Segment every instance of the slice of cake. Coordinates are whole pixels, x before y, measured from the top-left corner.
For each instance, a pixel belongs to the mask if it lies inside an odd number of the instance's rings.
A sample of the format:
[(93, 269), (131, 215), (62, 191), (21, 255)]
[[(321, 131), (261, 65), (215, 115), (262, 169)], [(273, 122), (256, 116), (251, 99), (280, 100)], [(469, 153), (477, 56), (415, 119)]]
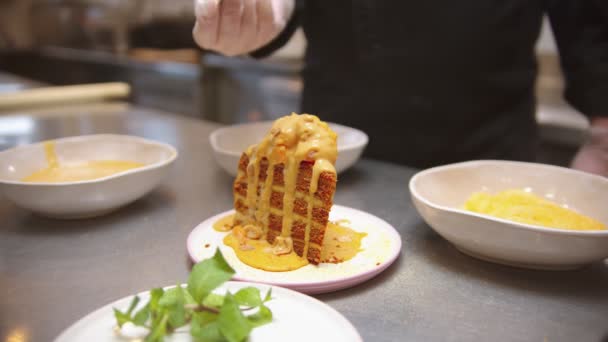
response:
[(273, 252), (279, 254), (293, 251), (313, 264), (319, 264), (321, 257), (321, 249), (336, 186), (337, 177), (334, 165), (337, 155), (337, 135), (326, 124), (313, 115), (303, 114), (291, 114), (275, 121), (269, 133), (256, 145), (250, 147), (241, 156), (234, 185), (234, 204), (236, 211), (234, 224), (243, 226), (252, 225), (260, 229), (262, 236), (273, 246)]

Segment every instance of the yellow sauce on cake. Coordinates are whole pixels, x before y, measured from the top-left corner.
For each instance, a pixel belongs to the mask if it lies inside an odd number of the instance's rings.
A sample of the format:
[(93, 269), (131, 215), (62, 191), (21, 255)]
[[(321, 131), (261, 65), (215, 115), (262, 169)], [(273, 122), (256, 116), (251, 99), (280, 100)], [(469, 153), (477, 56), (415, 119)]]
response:
[[(257, 145), (249, 147), (247, 154), (250, 158), (247, 168), (247, 195), (245, 199), (245, 204), (250, 210), (249, 216), (254, 217), (260, 226), (267, 227), (269, 222), (270, 201), (273, 177), (266, 177), (265, 184), (259, 184), (260, 164), (263, 158), (267, 159), (269, 163), (268, 170), (273, 170), (275, 165), (284, 163), (284, 191), (282, 217), (282, 237), (290, 240), (293, 217), (294, 201), (296, 197), (297, 176), (301, 162), (305, 160), (315, 160), (309, 190), (311, 196), (317, 191), (320, 175), (324, 172), (336, 173), (334, 166), (337, 156), (337, 136), (327, 124), (314, 115), (304, 114), (292, 114), (278, 119), (274, 122), (270, 131)], [(306, 234), (303, 259), (307, 258), (308, 246), (308, 238), (311, 228), (309, 223), (304, 234)], [(308, 205), (307, 220), (310, 223), (312, 216), (312, 205)], [(258, 188), (262, 189), (260, 194)]]
[(231, 247), (240, 261), (249, 266), (259, 269), (272, 272), (280, 272), (296, 270), (308, 264), (307, 260), (299, 256), (293, 251), (287, 254), (277, 255), (272, 252), (273, 246), (264, 239), (254, 240), (248, 240), (243, 246), (237, 237), (230, 232), (223, 240), (224, 244)]
[(116, 160), (102, 160), (73, 163), (60, 164), (56, 155), (54, 141), (44, 143), (46, 157), (48, 166), (44, 169), (35, 172), (23, 178), (22, 181), (36, 183), (40, 182), (51, 183), (56, 183), (80, 181), (93, 180), (144, 166), (144, 164), (130, 161)]
[(323, 246), (321, 254), (321, 262), (328, 263), (340, 263), (354, 258), (361, 250), (361, 240), (368, 234), (357, 232), (350, 228), (342, 225), (338, 222), (329, 222), (324, 238)]
[(213, 229), (219, 232), (224, 232), (231, 231), (234, 225), (233, 223), (235, 214), (231, 214), (233, 215), (228, 215), (224, 217), (213, 223)]
[[(232, 231), (223, 238), (224, 244), (231, 247), (240, 261), (252, 267), (267, 271), (276, 272), (291, 271), (302, 267), (308, 264), (307, 260), (297, 255), (293, 250), (289, 253), (280, 255), (273, 253), (273, 246), (264, 239), (254, 239), (244, 238), (242, 234), (239, 234), (241, 226), (232, 227), (233, 214), (220, 219), (214, 223), (213, 228), (217, 231), (223, 232)], [(357, 255), (361, 250), (361, 241), (367, 234), (357, 232), (348, 227), (339, 224), (340, 222), (334, 223), (330, 222), (327, 227), (324, 239), (322, 251), (322, 262), (327, 263), (340, 263), (351, 259)]]
[(475, 193), (468, 199), (464, 205), (464, 209), (478, 213), (527, 224), (538, 225), (551, 228), (570, 230), (605, 230), (606, 226), (600, 222), (592, 218), (580, 214), (573, 210), (562, 207), (557, 204), (528, 192), (521, 190), (507, 190), (494, 195), (482, 192)]

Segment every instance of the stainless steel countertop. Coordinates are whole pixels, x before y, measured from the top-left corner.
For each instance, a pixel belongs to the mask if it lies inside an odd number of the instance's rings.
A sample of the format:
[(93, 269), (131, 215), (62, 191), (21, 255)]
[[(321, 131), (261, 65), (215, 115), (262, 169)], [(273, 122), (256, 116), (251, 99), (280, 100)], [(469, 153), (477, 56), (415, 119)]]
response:
[[(232, 207), (231, 178), (214, 163), (207, 137), (217, 125), (175, 115), (126, 106), (100, 105), (94, 108), (72, 108), (40, 116), (5, 117), (21, 123), (17, 141), (24, 142), (73, 135), (103, 132), (134, 134), (170, 143), (179, 149), (180, 155), (171, 173), (162, 186), (141, 200), (112, 214), (94, 219), (65, 221), (42, 218), (18, 208), (4, 199), (0, 199), (0, 337), (5, 342), (11, 334), (25, 333), (24, 341), (49, 341), (78, 319), (104, 304), (137, 292), (186, 280), (191, 266), (185, 248), (186, 235), (203, 219)], [(396, 263), (379, 276), (354, 288), (317, 296), (346, 316), (355, 326), (366, 341), (606, 341), (608, 337), (608, 263), (598, 263), (577, 271), (560, 272), (520, 270), (476, 260), (461, 254), (429, 228), (417, 214), (409, 198), (407, 183), (416, 170), (377, 161), (364, 160), (340, 177), (335, 203), (361, 209), (383, 218), (396, 227), (403, 239), (403, 251)]]

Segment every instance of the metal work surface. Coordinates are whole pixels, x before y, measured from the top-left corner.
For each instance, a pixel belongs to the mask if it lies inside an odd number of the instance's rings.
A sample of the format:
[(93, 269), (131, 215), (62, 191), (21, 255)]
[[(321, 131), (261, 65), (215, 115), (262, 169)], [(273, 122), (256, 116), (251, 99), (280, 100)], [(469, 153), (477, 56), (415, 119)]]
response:
[[(106, 216), (92, 219), (67, 221), (48, 219), (32, 215), (0, 197), (0, 340), (18, 341), (10, 337), (23, 336), (19, 341), (50, 341), (75, 321), (97, 308), (122, 297), (155, 287), (175, 284), (186, 280), (191, 266), (186, 251), (186, 237), (195, 226), (207, 218), (232, 207), (231, 178), (215, 164), (207, 138), (216, 125), (179, 116), (131, 107), (100, 105), (94, 109), (77, 108), (46, 115), (7, 117), (17, 129), (15, 141), (22, 143), (65, 136), (95, 133), (128, 133), (167, 142), (179, 149), (180, 156), (164, 183), (149, 195), (127, 207)], [(366, 341), (605, 341), (608, 337), (608, 263), (598, 263), (577, 271), (559, 272), (521, 270), (480, 261), (461, 254), (426, 225), (417, 214), (409, 198), (407, 183), (416, 170), (380, 162), (364, 160), (340, 177), (334, 203), (367, 211), (388, 221), (400, 232), (404, 248), (396, 263), (379, 276), (359, 286), (317, 297), (341, 312), (352, 322)], [(3, 132), (9, 128), (0, 120)]]

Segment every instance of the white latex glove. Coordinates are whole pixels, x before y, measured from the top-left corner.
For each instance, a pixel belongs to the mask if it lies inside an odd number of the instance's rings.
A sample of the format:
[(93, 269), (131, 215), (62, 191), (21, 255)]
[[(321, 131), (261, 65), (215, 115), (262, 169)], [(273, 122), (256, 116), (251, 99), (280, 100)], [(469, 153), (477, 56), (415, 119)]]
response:
[(244, 54), (256, 50), (273, 40), (285, 27), (294, 10), (294, 0), (195, 0), (196, 23), (194, 27), (193, 34), (196, 43), (202, 48), (216, 51), (229, 56)]
[(585, 144), (580, 148), (573, 161), (571, 166), (576, 169), (608, 177), (608, 118), (598, 118), (592, 121), (589, 137)]

